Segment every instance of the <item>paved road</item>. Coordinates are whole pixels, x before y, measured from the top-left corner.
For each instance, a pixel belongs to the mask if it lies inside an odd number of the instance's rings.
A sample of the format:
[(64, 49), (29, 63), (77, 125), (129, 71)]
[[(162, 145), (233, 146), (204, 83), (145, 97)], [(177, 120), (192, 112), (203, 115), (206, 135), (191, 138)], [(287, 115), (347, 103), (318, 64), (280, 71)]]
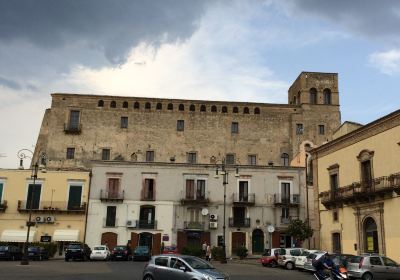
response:
[[(59, 260), (51, 260), (53, 261), (31, 262), (29, 266), (21, 266), (19, 262), (3, 261), (0, 262), (0, 279), (3, 280), (54, 280), (115, 280), (141, 280), (142, 273), (145, 262), (66, 262)], [(229, 274), (232, 280), (259, 280), (263, 279), (280, 280), (313, 280), (312, 274), (296, 271), (289, 271), (278, 268), (265, 268), (258, 264), (252, 264), (230, 263), (226, 264), (214, 263), (215, 267)]]

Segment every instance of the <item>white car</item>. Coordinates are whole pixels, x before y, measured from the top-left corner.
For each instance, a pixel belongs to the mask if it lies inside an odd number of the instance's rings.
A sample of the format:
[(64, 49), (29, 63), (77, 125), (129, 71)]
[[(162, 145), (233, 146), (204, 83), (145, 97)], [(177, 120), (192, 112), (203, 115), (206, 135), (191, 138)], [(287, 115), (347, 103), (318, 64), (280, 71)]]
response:
[(304, 248), (284, 248), (286, 249), (281, 249), (280, 255), (278, 257), (278, 265), (284, 267), (289, 270), (291, 270), (295, 268), (295, 258), (301, 255), (306, 249)]
[(295, 267), (300, 270), (301, 270), (305, 269), (305, 265), (307, 262), (307, 257), (311, 254), (326, 253), (318, 250), (306, 250), (302, 252), (300, 256), (296, 256), (295, 259)]
[(310, 253), (307, 257), (307, 259), (303, 267), (303, 269), (307, 270), (312, 272), (316, 270), (312, 263), (313, 263), (314, 260), (318, 260), (320, 258), (325, 254), (328, 252), (324, 251), (316, 251), (318, 252)]
[(94, 246), (90, 256), (91, 261), (92, 260), (108, 260), (110, 257), (110, 252), (107, 246), (103, 245), (98, 245), (100, 246)]

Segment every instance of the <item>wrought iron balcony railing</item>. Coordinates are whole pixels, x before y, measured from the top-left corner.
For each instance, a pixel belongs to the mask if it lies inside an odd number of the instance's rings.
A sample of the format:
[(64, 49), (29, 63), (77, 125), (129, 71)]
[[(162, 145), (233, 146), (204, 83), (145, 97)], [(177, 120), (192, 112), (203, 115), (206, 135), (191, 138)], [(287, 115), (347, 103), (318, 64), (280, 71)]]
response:
[(205, 223), (203, 222), (186, 221), (185, 221), (184, 224), (184, 229), (189, 230), (196, 230), (203, 231), (205, 228)]
[(80, 134), (81, 132), (81, 124), (77, 124), (65, 123), (64, 126), (64, 132), (68, 134)]
[(194, 205), (192, 204), (207, 205), (209, 202), (208, 193), (200, 194), (202, 193), (196, 193), (190, 194), (181, 192), (181, 198), (182, 196), (181, 203), (183, 205)]
[(236, 219), (232, 217), (230, 217), (229, 220), (229, 227), (234, 227), (238, 228), (243, 227), (241, 228), (246, 228), (250, 227), (250, 218), (238, 219)]
[(157, 221), (155, 220), (137, 220), (136, 224), (138, 229), (156, 229), (157, 227)]
[(298, 194), (286, 195), (278, 194), (274, 194), (274, 205), (277, 206), (289, 206), (294, 207), (299, 206), (300, 202), (300, 195)]
[(73, 213), (84, 214), (86, 211), (86, 204), (85, 202), (78, 204), (61, 201), (40, 201), (39, 203), (35, 202), (32, 203), (32, 209), (30, 209), (30, 203), (26, 201), (19, 200), (18, 203), (17, 210), (20, 212), (27, 212), (32, 210), (32, 212), (43, 213)]

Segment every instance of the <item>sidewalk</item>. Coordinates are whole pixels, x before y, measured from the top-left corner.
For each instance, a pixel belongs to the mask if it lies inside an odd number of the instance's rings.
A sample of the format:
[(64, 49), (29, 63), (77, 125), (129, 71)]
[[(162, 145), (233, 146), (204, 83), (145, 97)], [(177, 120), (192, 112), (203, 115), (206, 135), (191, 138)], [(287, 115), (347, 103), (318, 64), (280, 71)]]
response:
[[(249, 258), (242, 259), (242, 260), (238, 258), (228, 258), (227, 261), (229, 263), (245, 264), (254, 265), (261, 265), (260, 262), (260, 258), (258, 257), (247, 257)], [(213, 262), (217, 262), (219, 261), (215, 261)]]

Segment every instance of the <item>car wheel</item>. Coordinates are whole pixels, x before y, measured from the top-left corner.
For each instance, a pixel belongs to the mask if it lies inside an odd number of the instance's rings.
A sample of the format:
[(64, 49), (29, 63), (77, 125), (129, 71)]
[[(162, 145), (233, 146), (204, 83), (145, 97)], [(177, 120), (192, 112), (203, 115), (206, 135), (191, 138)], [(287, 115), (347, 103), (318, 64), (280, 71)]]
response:
[(43, 259), (43, 257), (41, 256), (39, 256), (39, 261), (42, 261)]
[(373, 275), (369, 273), (365, 273), (362, 277), (362, 280), (373, 280)]
[(69, 259), (67, 258), (64, 259), (66, 260), (64, 261), (69, 262)]
[(294, 264), (291, 262), (289, 262), (285, 265), (286, 269), (291, 270), (295, 269), (294, 268)]
[(12, 259), (12, 261), (15, 261), (15, 256), (13, 254)]
[(153, 280), (153, 277), (150, 275), (145, 275), (143, 279), (144, 280)]
[(270, 264), (272, 268), (278, 267), (277, 266), (277, 262), (275, 261), (271, 261), (271, 264)]
[(268, 264), (262, 263), (262, 266), (266, 267), (267, 265)]

